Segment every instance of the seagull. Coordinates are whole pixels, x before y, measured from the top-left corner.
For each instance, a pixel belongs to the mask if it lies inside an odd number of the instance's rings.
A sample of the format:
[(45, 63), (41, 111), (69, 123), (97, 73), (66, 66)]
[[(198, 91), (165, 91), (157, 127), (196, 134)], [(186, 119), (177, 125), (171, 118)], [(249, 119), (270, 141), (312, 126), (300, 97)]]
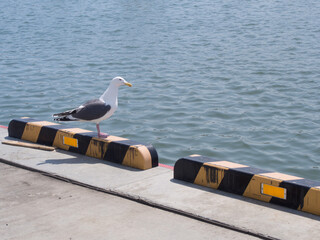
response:
[(54, 120), (59, 121), (85, 121), (92, 122), (96, 123), (96, 127), (98, 132), (98, 138), (106, 138), (110, 135), (101, 133), (99, 125), (100, 122), (107, 119), (111, 117), (116, 110), (118, 106), (118, 88), (123, 85), (131, 87), (133, 86), (122, 77), (114, 77), (111, 81), (109, 86), (105, 92), (101, 95), (99, 99), (90, 100), (81, 105), (77, 108), (63, 112), (59, 113), (53, 114)]

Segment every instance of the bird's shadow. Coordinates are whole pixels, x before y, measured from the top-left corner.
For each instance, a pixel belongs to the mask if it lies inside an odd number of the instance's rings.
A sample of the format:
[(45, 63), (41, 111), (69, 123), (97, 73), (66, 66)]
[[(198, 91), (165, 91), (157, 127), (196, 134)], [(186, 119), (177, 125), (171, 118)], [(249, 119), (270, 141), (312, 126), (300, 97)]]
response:
[(64, 158), (58, 159), (60, 158), (54, 159), (48, 159), (43, 162), (36, 164), (39, 165), (52, 164), (52, 165), (73, 164), (102, 164), (113, 167), (129, 171), (137, 172), (142, 171), (144, 170), (137, 169), (122, 165), (119, 163), (115, 163), (105, 160), (90, 157), (76, 153), (74, 153), (59, 149), (56, 149), (55, 151), (62, 154), (72, 156), (69, 158)]

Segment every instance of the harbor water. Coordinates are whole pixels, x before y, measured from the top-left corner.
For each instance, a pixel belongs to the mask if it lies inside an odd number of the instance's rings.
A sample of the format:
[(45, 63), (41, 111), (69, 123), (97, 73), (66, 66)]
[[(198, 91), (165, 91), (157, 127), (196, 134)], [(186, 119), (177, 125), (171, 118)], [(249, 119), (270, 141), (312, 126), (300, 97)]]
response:
[[(154, 145), (158, 152), (161, 163), (172, 165), (177, 159), (192, 154), (199, 154), (269, 170), (276, 171), (320, 181), (320, 2), (316, 0), (294, 0), (246, 1), (226, 0), (172, 1), (75, 0), (65, 1), (35, 0), (0, 1), (0, 125), (7, 125), (11, 119), (26, 116), (52, 122), (52, 114), (76, 107), (88, 100), (99, 97), (107, 87), (112, 78), (119, 75), (133, 84), (133, 88), (121, 87), (119, 94), (119, 108), (111, 118), (101, 123), (101, 131), (111, 134)], [(82, 122), (62, 123), (95, 131), (95, 124)]]

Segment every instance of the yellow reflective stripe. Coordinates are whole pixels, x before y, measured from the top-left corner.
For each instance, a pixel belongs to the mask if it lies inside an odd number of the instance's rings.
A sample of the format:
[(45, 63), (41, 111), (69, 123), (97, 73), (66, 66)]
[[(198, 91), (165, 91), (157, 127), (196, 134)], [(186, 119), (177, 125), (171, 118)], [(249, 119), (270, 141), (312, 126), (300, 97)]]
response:
[(78, 139), (73, 138), (65, 136), (63, 136), (63, 144), (73, 147), (79, 148), (78, 147)]
[(274, 186), (262, 183), (261, 186), (261, 193), (267, 195), (274, 197), (280, 198), (282, 199), (286, 199), (286, 189), (284, 188)]

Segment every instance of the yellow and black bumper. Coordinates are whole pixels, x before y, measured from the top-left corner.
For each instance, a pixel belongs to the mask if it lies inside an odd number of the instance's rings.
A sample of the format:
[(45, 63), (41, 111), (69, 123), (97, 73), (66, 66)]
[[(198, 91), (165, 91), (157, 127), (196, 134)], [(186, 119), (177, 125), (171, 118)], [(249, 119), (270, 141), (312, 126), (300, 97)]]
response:
[(219, 161), (208, 157), (197, 155), (192, 155), (187, 157), (179, 159), (175, 164), (174, 169), (174, 178), (180, 180), (228, 192), (259, 200), (318, 215), (320, 215), (320, 182), (313, 181), (302, 178), (276, 172), (268, 171), (250, 167), (245, 165), (224, 161)]
[(9, 136), (12, 137), (37, 143), (49, 146), (54, 146), (61, 149), (80, 154), (116, 163), (143, 170), (158, 166), (158, 156), (155, 148), (151, 145), (146, 145), (124, 138), (113, 136), (103, 139), (96, 137), (97, 133), (87, 130), (68, 126), (46, 121), (41, 121), (29, 118), (11, 119), (8, 128)]

